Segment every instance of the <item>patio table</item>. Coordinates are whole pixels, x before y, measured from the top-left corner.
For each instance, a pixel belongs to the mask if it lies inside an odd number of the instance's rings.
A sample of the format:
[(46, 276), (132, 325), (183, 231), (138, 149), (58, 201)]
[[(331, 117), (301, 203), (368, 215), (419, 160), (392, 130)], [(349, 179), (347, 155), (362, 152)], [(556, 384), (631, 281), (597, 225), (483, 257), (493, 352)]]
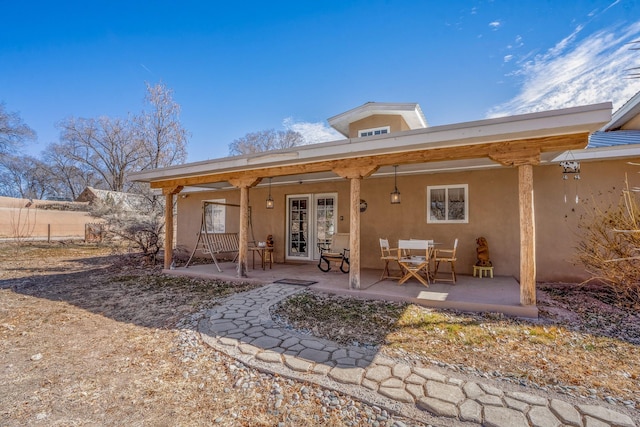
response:
[(266, 268), (267, 257), (268, 257), (269, 265), (270, 269), (272, 269), (273, 255), (274, 246), (253, 246), (248, 249), (252, 251), (252, 266), (255, 271), (255, 257), (256, 251), (259, 255), (261, 260), (261, 266), (264, 271)]

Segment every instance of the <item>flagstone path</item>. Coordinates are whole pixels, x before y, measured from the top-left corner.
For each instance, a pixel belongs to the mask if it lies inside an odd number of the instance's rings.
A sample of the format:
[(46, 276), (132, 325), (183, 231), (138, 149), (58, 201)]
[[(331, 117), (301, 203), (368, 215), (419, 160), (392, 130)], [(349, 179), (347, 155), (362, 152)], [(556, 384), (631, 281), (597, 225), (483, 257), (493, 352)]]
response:
[(543, 396), (511, 388), (497, 387), (497, 382), (473, 380), (431, 367), (415, 366), (362, 348), (341, 346), (334, 342), (297, 333), (279, 326), (271, 318), (269, 307), (305, 288), (292, 285), (273, 284), (232, 296), (214, 308), (206, 311), (198, 326), (198, 330), (206, 343), (251, 367), (299, 380), (320, 385), (352, 396), (365, 402), (418, 421), (440, 425), (479, 425), (501, 427), (536, 427), (555, 426), (598, 427), (602, 426), (636, 427), (634, 420), (625, 413), (607, 405), (564, 399), (555, 395)]

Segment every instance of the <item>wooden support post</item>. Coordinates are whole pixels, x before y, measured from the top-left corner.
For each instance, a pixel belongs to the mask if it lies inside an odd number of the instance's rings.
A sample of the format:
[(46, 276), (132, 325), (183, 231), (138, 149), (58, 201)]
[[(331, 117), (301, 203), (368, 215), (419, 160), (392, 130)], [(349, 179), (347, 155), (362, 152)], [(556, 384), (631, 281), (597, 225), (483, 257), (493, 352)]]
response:
[(241, 175), (227, 180), (232, 185), (240, 189), (240, 213), (239, 236), (239, 249), (237, 271), (237, 278), (247, 277), (248, 249), (249, 206), (249, 188), (250, 188), (258, 184), (262, 178), (251, 175)]
[(237, 278), (247, 277), (248, 242), (249, 203), (249, 187), (243, 185), (240, 189), (240, 214), (239, 237), (239, 250), (237, 272)]
[(164, 269), (169, 269), (171, 265), (173, 256), (173, 237), (174, 233), (173, 226), (173, 193), (165, 194), (165, 233), (164, 256)]
[(523, 305), (536, 305), (536, 266), (535, 237), (534, 197), (533, 184), (533, 165), (529, 164), (518, 165), (519, 203), (520, 229), (520, 303)]
[(165, 230), (164, 253), (164, 268), (169, 269), (173, 260), (173, 240), (174, 234), (173, 201), (173, 195), (178, 193), (182, 190), (183, 186), (177, 186), (175, 187), (163, 188), (163, 193), (165, 196)]
[(350, 289), (360, 289), (361, 280), (360, 269), (360, 204), (361, 178), (358, 177), (350, 179), (350, 241), (349, 239), (350, 248), (349, 263), (350, 261), (349, 272), (349, 285)]
[(350, 180), (350, 251), (349, 260), (350, 264), (349, 269), (349, 289), (360, 289), (361, 285), (360, 262), (360, 203), (361, 181), (364, 178), (369, 176), (377, 170), (379, 166), (377, 164), (353, 165), (348, 161), (336, 162), (332, 170), (337, 174), (342, 177)]

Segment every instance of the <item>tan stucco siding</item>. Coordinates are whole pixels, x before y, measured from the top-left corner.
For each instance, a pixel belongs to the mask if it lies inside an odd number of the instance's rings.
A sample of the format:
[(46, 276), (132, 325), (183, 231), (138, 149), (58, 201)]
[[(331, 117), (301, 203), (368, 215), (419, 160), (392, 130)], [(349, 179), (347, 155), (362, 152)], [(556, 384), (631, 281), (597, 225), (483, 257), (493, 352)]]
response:
[(638, 115), (637, 115), (622, 126), (621, 129), (626, 130), (636, 130), (640, 129), (640, 114)]
[(349, 124), (349, 138), (359, 138), (358, 131), (362, 130), (382, 127), (386, 126), (390, 126), (390, 133), (410, 130), (410, 128), (402, 116), (396, 115), (373, 115)]
[(35, 208), (36, 203), (48, 203), (39, 201), (33, 202), (29, 208), (25, 207), (30, 200), (0, 197), (0, 238), (37, 238), (41, 239), (49, 237), (54, 238), (84, 238), (85, 224), (99, 222), (96, 218), (90, 216), (87, 212), (40, 209)]
[(556, 165), (536, 168), (534, 172), (536, 215), (538, 280), (575, 281), (589, 278), (582, 265), (575, 265), (575, 252), (579, 239), (578, 223), (581, 217), (592, 215), (594, 205), (604, 207), (619, 203), (625, 180), (625, 173), (633, 185), (640, 185), (639, 167), (628, 164), (628, 160), (583, 162), (577, 188), (580, 203), (575, 204), (576, 182), (571, 175), (566, 183), (567, 204), (564, 200), (565, 188), (560, 167)]
[[(462, 274), (471, 274), (473, 265), (476, 261), (476, 238), (483, 235), (490, 245), (490, 255), (497, 275), (519, 276), (520, 240), (519, 233), (517, 168), (498, 168), (477, 171), (399, 176), (397, 184), (402, 196), (402, 204), (390, 205), (389, 195), (393, 188), (393, 178), (370, 178), (362, 181), (361, 198), (367, 202), (367, 210), (361, 214), (361, 268), (381, 268), (378, 238), (387, 237), (392, 245), (399, 239), (417, 238), (432, 239), (446, 247), (452, 246), (454, 238), (459, 238), (457, 271)], [(583, 162), (578, 190), (581, 201), (575, 204), (575, 181), (567, 181), (567, 204), (564, 203), (564, 183), (559, 165), (536, 166), (534, 171), (537, 271), (538, 280), (575, 281), (587, 278), (584, 267), (573, 265), (572, 261), (578, 240), (577, 227), (579, 218), (592, 203), (587, 201), (592, 195), (606, 203), (617, 202), (625, 180), (625, 172), (640, 185), (638, 168), (621, 161)], [(267, 234), (273, 234), (276, 244), (275, 262), (285, 262), (284, 249), (286, 226), (286, 195), (336, 192), (338, 196), (338, 232), (349, 232), (349, 184), (347, 179), (323, 183), (273, 186), (271, 191), (276, 207), (270, 211), (265, 208), (268, 187), (253, 188), (249, 191), (254, 233), (257, 240), (264, 240)], [(427, 185), (468, 184), (469, 220), (468, 224), (428, 224), (426, 220), (427, 210)], [(238, 203), (239, 191), (231, 190), (214, 192), (190, 194), (185, 198), (178, 198), (178, 243), (192, 250), (200, 223), (201, 200), (223, 198), (229, 203)], [(228, 207), (226, 213), (226, 232), (238, 231), (239, 208)]]

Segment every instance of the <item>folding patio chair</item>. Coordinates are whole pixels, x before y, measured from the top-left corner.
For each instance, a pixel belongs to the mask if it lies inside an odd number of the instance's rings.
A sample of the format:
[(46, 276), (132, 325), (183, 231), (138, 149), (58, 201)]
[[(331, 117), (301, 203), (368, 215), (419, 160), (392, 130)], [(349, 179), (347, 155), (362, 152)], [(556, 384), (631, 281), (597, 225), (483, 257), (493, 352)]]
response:
[[(398, 285), (402, 284), (413, 277), (419, 281), (425, 286), (429, 287), (429, 265), (431, 257), (433, 253), (433, 240), (399, 240), (398, 247), (398, 261), (404, 272), (403, 277), (399, 279)], [(423, 273), (424, 277), (420, 274)]]
[(399, 275), (391, 275), (389, 267), (389, 263), (392, 262), (398, 263), (398, 257), (396, 253), (393, 253), (398, 249), (394, 248), (390, 248), (388, 239), (380, 238), (381, 260), (385, 262), (384, 270), (383, 271), (380, 280), (383, 280), (388, 278), (395, 279), (400, 279), (402, 276), (402, 269), (399, 263), (398, 266), (400, 268)]
[[(435, 267), (433, 277), (434, 282), (437, 280), (442, 281), (446, 281), (451, 282), (455, 284), (456, 280), (455, 266), (456, 258), (456, 253), (458, 242), (458, 238), (456, 238), (454, 242), (453, 249), (436, 249), (434, 257)], [(448, 263), (450, 264), (451, 275), (452, 275), (451, 279), (436, 278), (439, 268), (441, 262)]]

